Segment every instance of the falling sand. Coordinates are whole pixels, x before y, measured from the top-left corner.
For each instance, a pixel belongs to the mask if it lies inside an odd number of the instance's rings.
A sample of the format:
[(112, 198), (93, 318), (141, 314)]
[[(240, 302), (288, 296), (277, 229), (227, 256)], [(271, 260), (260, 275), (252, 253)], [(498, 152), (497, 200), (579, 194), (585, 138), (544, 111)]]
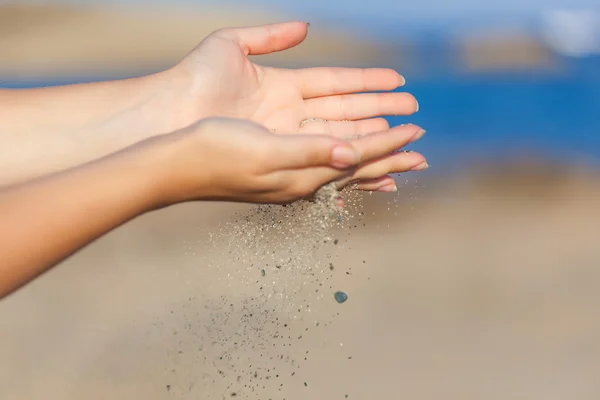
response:
[[(234, 260), (251, 252), (232, 243), (229, 255), (225, 245), (241, 235), (258, 208), (237, 204), (187, 204), (146, 215), (114, 231), (0, 304), (0, 399), (86, 399), (93, 400), (139, 398), (146, 400), (237, 399), (283, 400), (320, 399), (420, 399), (459, 398), (463, 400), (513, 398), (516, 393), (527, 393), (529, 398), (594, 400), (599, 398), (600, 354), (598, 350), (600, 277), (598, 241), (600, 183), (596, 172), (588, 178), (566, 173), (554, 164), (543, 165), (541, 175), (529, 164), (488, 171), (472, 168), (470, 174), (430, 181), (427, 186), (400, 183), (397, 195), (342, 193), (350, 209), (352, 195), (361, 196), (360, 212), (344, 223), (350, 229), (338, 228), (334, 218), (330, 232), (312, 231), (331, 239), (317, 246), (316, 264), (301, 265), (301, 271), (272, 268), (270, 257), (248, 255), (249, 264)], [(310, 311), (290, 307), (273, 294), (273, 279), (287, 287), (291, 302), (310, 305)], [(348, 294), (348, 301), (339, 305), (333, 296), (338, 290)], [(208, 230), (225, 246), (215, 249), (209, 241)], [(277, 215), (293, 206), (272, 208)], [(300, 260), (314, 257), (294, 251)], [(302, 274), (309, 283), (299, 287)]]
[[(223, 396), (261, 399), (268, 398), (275, 390), (283, 399), (286, 385), (307, 387), (309, 383), (302, 379), (301, 365), (308, 359), (311, 347), (302, 340), (313, 331), (327, 327), (338, 313), (332, 311), (328, 317), (315, 317), (310, 310), (332, 303), (339, 307), (334, 298), (336, 291), (328, 281), (337, 273), (344, 273), (334, 268), (333, 257), (341, 246), (336, 234), (351, 229), (361, 217), (361, 194), (353, 188), (339, 192), (333, 183), (320, 188), (312, 201), (302, 200), (286, 205), (257, 205), (221, 226), (219, 231), (210, 235), (215, 248), (227, 248), (232, 262), (226, 266), (216, 261), (207, 260), (212, 267), (219, 270), (220, 281), (213, 284), (225, 288), (243, 286), (245, 293), (237, 291), (234, 298), (223, 296), (209, 304), (204, 299), (203, 306), (211, 309), (212, 320), (203, 327), (198, 327), (204, 343), (211, 345), (204, 347), (202, 363), (214, 365), (214, 373), (204, 377), (204, 385), (220, 386)], [(339, 197), (344, 198), (344, 208), (339, 205)]]

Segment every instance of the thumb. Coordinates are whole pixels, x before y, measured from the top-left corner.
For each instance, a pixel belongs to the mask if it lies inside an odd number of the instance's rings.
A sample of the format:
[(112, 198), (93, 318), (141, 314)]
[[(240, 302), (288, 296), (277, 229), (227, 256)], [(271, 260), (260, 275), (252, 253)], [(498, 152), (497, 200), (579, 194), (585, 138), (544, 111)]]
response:
[(274, 137), (276, 144), (272, 150), (274, 155), (272, 159), (274, 163), (273, 167), (277, 169), (299, 169), (320, 166), (331, 167), (338, 169), (346, 169), (358, 165), (361, 157), (359, 152), (349, 143), (345, 141), (324, 135), (287, 135)]
[(293, 47), (303, 42), (307, 35), (308, 31), (308, 24), (303, 22), (288, 22), (282, 23), (251, 27), (226, 29), (219, 31), (218, 35), (237, 41), (244, 50), (247, 55), (260, 55), (285, 50)]

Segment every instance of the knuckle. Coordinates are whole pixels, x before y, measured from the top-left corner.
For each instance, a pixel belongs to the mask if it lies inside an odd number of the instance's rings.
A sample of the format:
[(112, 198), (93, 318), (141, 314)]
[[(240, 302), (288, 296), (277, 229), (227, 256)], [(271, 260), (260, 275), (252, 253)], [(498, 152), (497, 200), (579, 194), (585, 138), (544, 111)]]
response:
[(232, 29), (230, 28), (221, 28), (212, 32), (210, 35), (211, 36), (226, 38), (230, 37), (232, 33)]
[(361, 85), (360, 83), (361, 92), (366, 92), (368, 88), (368, 83), (367, 85), (368, 78), (368, 74), (369, 70), (366, 68), (362, 68), (361, 70), (360, 68), (361, 74)]
[(269, 146), (256, 146), (254, 150), (256, 161), (256, 165), (259, 170), (263, 170), (268, 169), (272, 155), (273, 154)]
[(307, 197), (311, 195), (314, 191), (312, 185), (309, 184), (305, 182), (297, 182), (288, 189), (288, 194), (295, 199), (299, 199)]
[(261, 183), (260, 186), (263, 191), (268, 192), (276, 193), (281, 195), (285, 197), (292, 193), (291, 189), (293, 185), (290, 182), (289, 175), (284, 172), (278, 171), (276, 172), (269, 172), (265, 174), (260, 179)]
[(340, 114), (341, 114), (342, 119), (348, 120), (352, 120), (354, 117), (354, 112), (351, 107), (352, 103), (352, 96), (350, 95), (341, 95), (339, 99)]
[[(251, 145), (247, 148), (248, 154), (251, 154), (252, 161), (248, 167), (249, 172), (257, 176), (270, 174), (276, 172), (273, 167), (273, 148), (267, 143), (263, 143), (260, 145)], [(279, 174), (275, 174), (276, 179), (279, 179)]]

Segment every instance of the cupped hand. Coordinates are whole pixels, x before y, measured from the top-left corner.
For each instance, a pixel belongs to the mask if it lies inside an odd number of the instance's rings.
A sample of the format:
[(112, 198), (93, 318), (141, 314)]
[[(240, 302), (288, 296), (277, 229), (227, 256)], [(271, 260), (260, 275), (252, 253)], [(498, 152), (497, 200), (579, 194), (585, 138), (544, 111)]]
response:
[[(404, 78), (394, 70), (379, 68), (329, 68), (285, 69), (265, 67), (252, 62), (247, 56), (264, 54), (286, 50), (299, 44), (307, 37), (308, 25), (302, 22), (289, 22), (280, 24), (243, 28), (222, 29), (214, 32), (207, 37), (177, 65), (168, 71), (181, 88), (172, 119), (178, 128), (189, 125), (201, 118), (219, 116), (249, 119), (266, 127), (276, 134), (294, 134), (299, 133), (326, 134), (341, 138), (387, 130), (389, 126), (386, 120), (379, 117), (390, 115), (411, 115), (419, 109), (416, 99), (409, 93), (386, 92), (404, 85)], [(379, 183), (393, 184), (393, 179), (381, 176)], [(358, 187), (370, 189), (378, 182), (370, 181)]]
[[(336, 135), (361, 134), (387, 129), (385, 120), (373, 117), (389, 115), (410, 115), (419, 109), (414, 97), (407, 93), (362, 93), (367, 92), (392, 90), (404, 85), (404, 78), (394, 70), (377, 68), (325, 68), (285, 69), (265, 67), (249, 61), (248, 55), (260, 55), (285, 50), (300, 44), (307, 37), (308, 25), (302, 22), (289, 22), (279, 24), (242, 28), (223, 29), (214, 32), (207, 37), (171, 71), (179, 76), (180, 81), (185, 83), (188, 92), (187, 97), (182, 103), (177, 118), (189, 124), (201, 118), (211, 116), (226, 116), (250, 119), (276, 132), (297, 132), (324, 133)], [(313, 119), (314, 123), (302, 124)]]
[(245, 120), (226, 118), (209, 118), (160, 139), (168, 142), (166, 189), (164, 202), (169, 204), (192, 200), (217, 200), (262, 203), (286, 203), (309, 197), (325, 184), (335, 181), (341, 186), (357, 180), (370, 180), (389, 173), (402, 172), (416, 168), (426, 160), (417, 153), (393, 153), (420, 136), (420, 131), (411, 126), (402, 126), (348, 140), (339, 139), (329, 135), (307, 134), (295, 134), (277, 135), (261, 125)]

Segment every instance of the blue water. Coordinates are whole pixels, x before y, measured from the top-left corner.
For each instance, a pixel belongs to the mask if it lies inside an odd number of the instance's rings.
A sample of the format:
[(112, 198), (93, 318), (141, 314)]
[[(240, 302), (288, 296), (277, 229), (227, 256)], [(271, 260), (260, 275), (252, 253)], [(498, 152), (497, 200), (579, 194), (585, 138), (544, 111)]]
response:
[[(553, 76), (533, 73), (518, 75), (495, 74), (477, 75), (444, 74), (436, 73), (407, 76), (408, 84), (402, 89), (413, 93), (420, 102), (420, 111), (412, 117), (393, 117), (389, 119), (392, 124), (412, 122), (423, 126), (428, 132), (424, 139), (411, 147), (424, 153), (432, 165), (452, 167), (462, 165), (468, 160), (477, 161), (508, 157), (517, 153), (551, 157), (568, 164), (574, 159), (600, 166), (600, 78), (597, 73), (600, 69), (600, 61), (583, 59), (571, 62), (570, 73), (559, 76)], [(0, 87), (28, 87), (67, 83), (63, 82), (30, 82), (18, 84), (0, 81)]]
[(409, 118), (394, 117), (389, 119), (392, 124), (411, 122), (422, 125), (429, 133), (413, 148), (444, 164), (460, 164), (464, 158), (478, 159), (501, 158), (517, 153), (526, 153), (548, 157), (561, 158), (568, 163), (568, 157), (577, 157), (578, 161), (600, 164), (600, 79), (572, 75), (565, 77), (550, 77), (538, 78), (489, 76), (485, 77), (443, 77), (424, 79), (409, 83), (403, 90), (413, 93), (419, 101), (421, 111)]

